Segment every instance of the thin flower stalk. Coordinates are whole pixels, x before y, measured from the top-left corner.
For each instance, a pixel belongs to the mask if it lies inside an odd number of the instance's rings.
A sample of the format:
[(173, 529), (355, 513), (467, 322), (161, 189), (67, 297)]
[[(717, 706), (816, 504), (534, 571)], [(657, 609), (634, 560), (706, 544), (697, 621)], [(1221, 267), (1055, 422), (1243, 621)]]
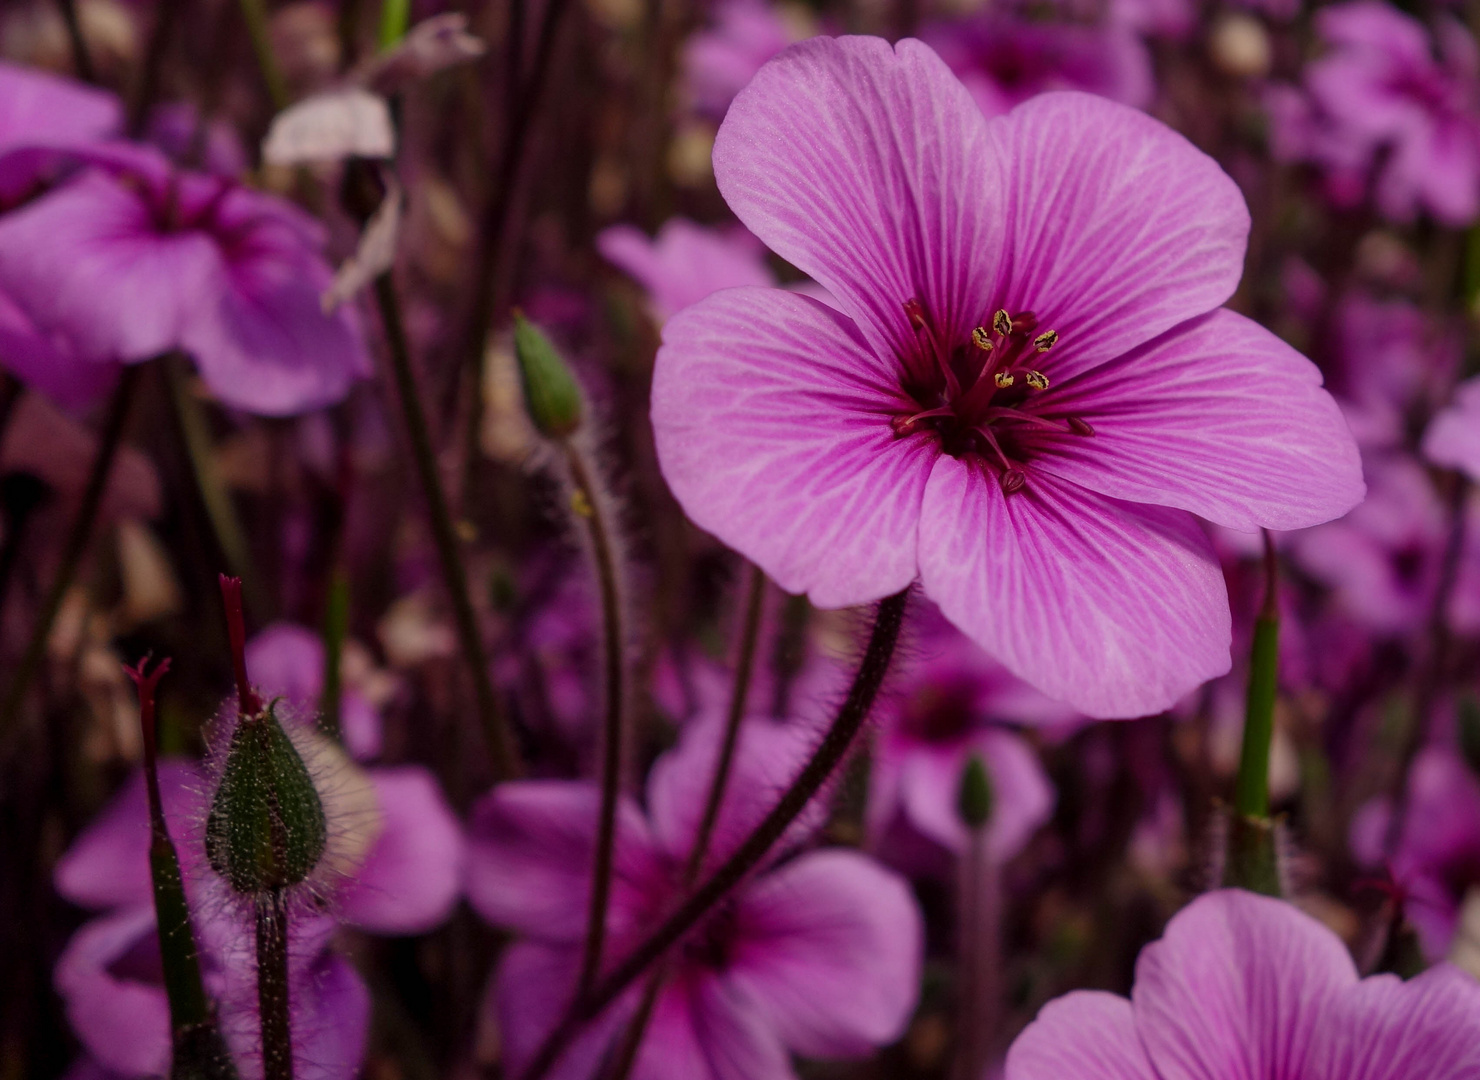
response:
[(477, 711), (495, 775), (505, 779), (519, 772), (513, 736), (490, 679), (453, 520), (441, 480), (422, 401), (420, 397), (394, 283), (389, 273), (376, 278), (375, 293), (387, 340), (391, 366), (418, 476), (423, 490), (440, 568), (453, 610), (454, 623), (463, 657), (473, 682)]
[(261, 75), (270, 100), (275, 110), (281, 110), (290, 103), (290, 96), (280, 68), (273, 53), (268, 27), (268, 17), (262, 0), (240, 0), (240, 7)]
[(522, 1080), (541, 1080), (555, 1064), (573, 1036), (587, 1023), (594, 1019), (748, 875), (822, 787), (846, 755), (868, 715), (887, 674), (902, 627), (909, 590), (905, 589), (880, 601), (869, 641), (845, 700), (811, 758), (770, 811), (722, 865), (640, 945), (585, 994), (577, 996), (564, 1017), (531, 1060)]
[[(749, 572), (745, 611), (724, 734), (711, 779), (703, 812), (684, 875), (685, 888), (693, 885), (707, 855), (732, 768), (741, 722), (745, 714), (757, 647), (767, 581), (764, 571), (752, 565)], [(626, 1027), (608, 1074), (611, 1080), (625, 1080), (630, 1075), (659, 994), (667, 977), (667, 964), (660, 962), (650, 975), (637, 1011)]]
[(42, 663), (51, 631), (66, 594), (75, 578), (101, 507), (104, 494), (119, 450), (139, 375), (139, 367), (135, 365), (123, 368), (118, 385), (113, 393), (80, 505), (64, 544), (57, 573), (32, 625), (32, 632), (0, 709), (0, 739), (6, 738), (16, 722), (28, 690)]

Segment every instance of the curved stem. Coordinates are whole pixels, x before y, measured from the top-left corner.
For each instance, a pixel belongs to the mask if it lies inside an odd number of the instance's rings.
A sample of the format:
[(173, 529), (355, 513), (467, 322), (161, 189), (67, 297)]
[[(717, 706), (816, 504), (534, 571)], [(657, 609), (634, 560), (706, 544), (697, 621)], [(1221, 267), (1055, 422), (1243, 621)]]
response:
[[(705, 806), (685, 870), (684, 885), (690, 888), (703, 865), (728, 783), (741, 721), (744, 715), (754, 664), (767, 578), (761, 568), (751, 565), (745, 612), (724, 734), (713, 772)], [(610, 1080), (628, 1080), (658, 997), (667, 975), (667, 963), (658, 963), (650, 974), (638, 1009), (628, 1024), (608, 1074)]]
[(732, 854), (695, 892), (623, 961), (585, 994), (577, 996), (560, 1022), (542, 1044), (523, 1075), (523, 1080), (541, 1080), (556, 1063), (572, 1037), (588, 1022), (596, 1017), (750, 873), (825, 783), (845, 755), (867, 717), (888, 670), (902, 626), (909, 589), (880, 600), (869, 643), (843, 705), (809, 761), (766, 816)]
[(572, 503), (587, 529), (600, 590), (603, 619), (604, 659), (604, 710), (601, 797), (591, 892), (579, 987), (583, 994), (597, 977), (604, 947), (615, 841), (615, 829), (625, 735), (625, 636), (618, 564), (604, 501), (596, 489), (593, 470), (575, 443), (567, 441), (564, 446), (574, 488)]
[(14, 725), (30, 685), (41, 665), (52, 628), (65, 596), (75, 577), (101, 506), (113, 464), (120, 448), (128, 414), (140, 372), (139, 364), (124, 367), (109, 403), (107, 415), (78, 511), (65, 541), (57, 573), (36, 617), (31, 635), (0, 708), (0, 740), (5, 739)]
[(477, 621), (459, 551), (457, 536), (440, 477), (423, 406), (420, 398), (395, 289), (389, 272), (376, 278), (375, 291), (388, 345), (391, 365), (416, 468), (427, 505), (429, 519), (443, 579), (452, 605), (455, 625), (463, 656), (473, 681), (479, 719), (497, 779), (504, 779), (519, 773), (510, 724), (500, 708), (484, 658)]

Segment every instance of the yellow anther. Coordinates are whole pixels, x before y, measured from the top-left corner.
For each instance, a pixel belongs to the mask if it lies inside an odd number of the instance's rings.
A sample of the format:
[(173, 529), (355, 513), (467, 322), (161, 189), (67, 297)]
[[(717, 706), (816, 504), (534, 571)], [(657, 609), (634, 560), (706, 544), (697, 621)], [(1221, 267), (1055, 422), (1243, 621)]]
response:
[(1057, 331), (1053, 330), (1048, 330), (1034, 339), (1035, 348), (1040, 352), (1045, 352), (1052, 348), (1057, 342), (1059, 336)]
[(994, 316), (993, 321), (993, 328), (997, 334), (1005, 337), (1009, 335), (1012, 329), (1012, 322), (1011, 318), (1005, 310), (998, 310)]
[(1043, 390), (1048, 388), (1049, 384), (1049, 379), (1041, 372), (1034, 370), (1030, 370), (1025, 373), (1025, 380), (1029, 387), (1035, 390)]
[(973, 344), (978, 348), (984, 351), (990, 351), (994, 348), (990, 337), (990, 333), (985, 326), (979, 326), (973, 329), (971, 336)]
[(1000, 371), (995, 374), (994, 379), (995, 383), (998, 388), (1006, 389), (1014, 384), (1015, 378), (1012, 373), (1005, 371)]

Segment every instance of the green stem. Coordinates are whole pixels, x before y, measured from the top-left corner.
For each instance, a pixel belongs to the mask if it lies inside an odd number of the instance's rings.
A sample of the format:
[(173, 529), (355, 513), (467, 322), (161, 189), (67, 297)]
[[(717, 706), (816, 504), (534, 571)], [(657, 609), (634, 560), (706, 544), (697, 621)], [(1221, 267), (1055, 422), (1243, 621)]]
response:
[(1270, 817), (1268, 774), (1274, 730), (1274, 708), (1277, 696), (1279, 619), (1278, 598), (1278, 559), (1268, 530), (1263, 532), (1266, 591), (1263, 606), (1256, 620), (1252, 647), (1244, 733), (1228, 839), (1223, 884), (1277, 896), (1281, 893), (1274, 827)]
[(576, 997), (560, 1022), (540, 1046), (523, 1076), (523, 1080), (541, 1080), (557, 1062), (573, 1036), (655, 963), (758, 865), (763, 857), (819, 791), (846, 754), (865, 721), (887, 673), (902, 626), (909, 589), (880, 600), (869, 643), (844, 703), (813, 755), (770, 812), (717, 870), (622, 962), (584, 994)]
[(119, 382), (110, 400), (103, 428), (80, 505), (64, 543), (57, 573), (36, 617), (31, 635), (0, 708), (0, 742), (8, 737), (17, 720), (28, 690), (42, 664), (52, 628), (65, 596), (75, 577), (100, 510), (113, 464), (120, 448), (128, 414), (140, 374), (138, 364), (123, 367)]
[(262, 0), (240, 0), (240, 6), (262, 78), (274, 110), (281, 110), (291, 103), (287, 87), (272, 50), (267, 14)]
[(507, 719), (500, 708), (484, 658), (477, 621), (459, 551), (457, 535), (441, 481), (423, 406), (412, 367), (409, 347), (392, 278), (388, 272), (375, 279), (375, 292), (388, 344), (391, 365), (416, 468), (422, 488), (443, 579), (453, 608), (454, 622), (464, 660), (473, 681), (478, 715), (496, 778), (501, 780), (519, 774), (513, 734)]
[(212, 531), (231, 575), (243, 580), (248, 606), (259, 623), (267, 620), (268, 606), (253, 561), (243, 525), (230, 491), (217, 465), (208, 419), (201, 401), (191, 391), (183, 357), (169, 356), (162, 365), (171, 403), (187, 460)]
[(288, 921), (281, 889), (271, 889), (254, 901), (258, 991), (264, 1080), (293, 1080), (293, 1053), (291, 1035), (288, 963)]
[(589, 989), (600, 968), (605, 939), (615, 843), (616, 810), (620, 788), (625, 731), (625, 635), (618, 565), (604, 499), (596, 486), (593, 469), (574, 441), (566, 441), (564, 446), (574, 488), (572, 503), (587, 529), (600, 590), (603, 619), (604, 670), (604, 710), (601, 797), (590, 900), (579, 987), (581, 993)]
[(342, 690), (341, 667), (344, 642), (348, 634), (349, 614), (349, 578), (343, 567), (337, 564), (331, 572), (326, 595), (322, 635), (324, 650), (323, 688), (320, 700), (321, 726), (325, 733), (337, 741), (342, 741), (341, 720), (341, 704)]
[(410, 17), (410, 0), (383, 0), (378, 31), (378, 46), (383, 50), (393, 47), (403, 39), (408, 29)]

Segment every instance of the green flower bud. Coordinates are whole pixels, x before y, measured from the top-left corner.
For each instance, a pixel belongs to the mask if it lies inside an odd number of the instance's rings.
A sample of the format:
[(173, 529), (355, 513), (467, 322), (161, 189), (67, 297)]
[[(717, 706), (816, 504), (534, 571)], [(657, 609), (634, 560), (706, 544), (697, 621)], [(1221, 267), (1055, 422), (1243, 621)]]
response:
[(990, 780), (983, 763), (979, 756), (973, 754), (968, 760), (962, 773), (958, 793), (958, 813), (969, 829), (976, 830), (986, 825), (992, 813), (994, 797)]
[(275, 716), (275, 701), (254, 715), (240, 717), (227, 750), (220, 785), (214, 797), (206, 826), (206, 849), (211, 865), (237, 892), (253, 896), (302, 883), (321, 861), (327, 843), (327, 825), (321, 800), (302, 758)]
[(559, 352), (543, 331), (517, 311), (514, 315), (514, 341), (527, 411), (536, 429), (545, 437), (558, 440), (567, 438), (579, 429), (583, 420), (584, 400), (580, 386)]

